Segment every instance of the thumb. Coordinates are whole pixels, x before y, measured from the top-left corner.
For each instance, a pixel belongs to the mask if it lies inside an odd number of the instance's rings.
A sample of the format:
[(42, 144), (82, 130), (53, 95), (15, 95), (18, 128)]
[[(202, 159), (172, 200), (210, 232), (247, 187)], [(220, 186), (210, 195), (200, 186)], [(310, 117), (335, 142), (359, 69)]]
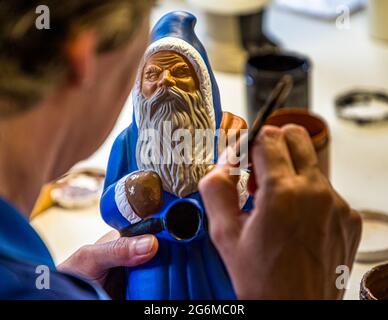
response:
[[(99, 241), (93, 245), (88, 245), (81, 248), (58, 267), (58, 271), (75, 274), (89, 280), (103, 282), (109, 270), (116, 267), (130, 267), (142, 264), (154, 257), (158, 249), (158, 243), (156, 238), (151, 235), (146, 235), (128, 238), (126, 237), (118, 237), (114, 240), (102, 243)], [(112, 237), (110, 232), (109, 236), (102, 237), (107, 239)]]
[(199, 189), (206, 211), (208, 219), (210, 235), (215, 245), (222, 255), (233, 251), (233, 249), (240, 235), (242, 226), (239, 217), (241, 213), (239, 206), (239, 200), (235, 177), (230, 175), (229, 166), (225, 164), (218, 165), (199, 182)]
[(121, 237), (115, 240), (104, 243), (91, 246), (92, 248), (90, 252), (91, 258), (94, 262), (96, 269), (104, 270), (108, 270), (115, 267), (130, 267), (145, 263), (149, 260), (156, 254), (158, 247), (158, 243), (156, 237), (149, 235), (142, 235), (144, 236), (130, 237)]

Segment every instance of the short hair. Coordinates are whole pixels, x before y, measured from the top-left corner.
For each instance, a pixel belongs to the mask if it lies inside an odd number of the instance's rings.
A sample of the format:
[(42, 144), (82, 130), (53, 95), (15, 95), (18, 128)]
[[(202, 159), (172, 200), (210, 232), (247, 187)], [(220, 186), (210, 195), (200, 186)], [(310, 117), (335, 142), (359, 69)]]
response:
[[(132, 35), (147, 14), (155, 1), (151, 0), (0, 0), (0, 99), (6, 102), (5, 106), (0, 106), (0, 116), (14, 114), (29, 109), (52, 90), (57, 85), (66, 80), (69, 71), (63, 48), (66, 39), (83, 30), (91, 28), (96, 30), (99, 37), (98, 52), (103, 52), (115, 49), (128, 42)], [(49, 10), (50, 28), (41, 30), (36, 27), (36, 20), (40, 14), (36, 12), (39, 5), (46, 5)]]

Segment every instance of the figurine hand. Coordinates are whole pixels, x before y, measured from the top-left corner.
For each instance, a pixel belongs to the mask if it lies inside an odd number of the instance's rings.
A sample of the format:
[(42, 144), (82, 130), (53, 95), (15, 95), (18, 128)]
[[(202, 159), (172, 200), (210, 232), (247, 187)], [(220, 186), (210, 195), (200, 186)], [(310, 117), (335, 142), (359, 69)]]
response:
[(307, 132), (302, 128), (295, 125), (287, 125), (281, 129), (266, 125), (255, 140), (251, 155), (254, 172), (251, 176), (250, 190), (255, 196), (254, 207), (250, 214), (242, 213), (239, 209), (235, 181), (229, 174), (230, 165), (219, 165), (201, 181), (199, 187), (209, 219), (210, 234), (222, 258), (231, 277), (237, 296), (241, 299), (334, 299), (343, 297), (344, 290), (336, 287), (336, 268), (341, 265), (352, 266), (360, 238), (361, 228), (361, 219), (336, 192), (318, 168), (316, 155)]
[[(113, 285), (110, 281), (114, 281), (116, 276), (121, 275), (119, 267), (132, 267), (143, 264), (153, 258), (158, 249), (158, 241), (154, 236), (148, 235), (130, 238), (120, 238), (118, 231), (111, 231), (99, 240), (93, 245), (89, 245), (82, 247), (65, 261), (57, 267), (58, 271), (66, 273), (73, 274), (90, 281), (94, 281), (105, 287), (106, 291), (114, 298), (118, 297), (122, 298), (125, 290), (125, 278), (121, 279)], [(118, 271), (116, 275), (110, 273), (111, 270)], [(118, 289), (117, 284), (123, 286)]]
[(132, 209), (136, 214), (138, 216), (143, 219), (148, 217), (160, 211), (162, 204), (162, 196), (163, 192), (161, 179), (157, 173), (152, 171), (136, 171), (128, 176), (125, 183), (126, 195), (128, 201)]

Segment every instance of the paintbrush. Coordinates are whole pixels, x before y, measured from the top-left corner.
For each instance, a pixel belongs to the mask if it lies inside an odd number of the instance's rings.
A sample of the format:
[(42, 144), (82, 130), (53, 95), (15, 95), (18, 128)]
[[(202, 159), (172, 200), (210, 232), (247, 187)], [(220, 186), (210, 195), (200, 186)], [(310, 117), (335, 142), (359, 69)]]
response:
[[(293, 78), (289, 75), (284, 75), (279, 81), (268, 97), (263, 106), (259, 111), (248, 134), (248, 146), (247, 151), (249, 151), (257, 135), (260, 131), (264, 125), (268, 118), (273, 112), (279, 108), (283, 107), (292, 89), (293, 85)], [(237, 151), (236, 156), (241, 158), (245, 158), (248, 154), (240, 154), (241, 147), (239, 147), (240, 139), (237, 144)]]

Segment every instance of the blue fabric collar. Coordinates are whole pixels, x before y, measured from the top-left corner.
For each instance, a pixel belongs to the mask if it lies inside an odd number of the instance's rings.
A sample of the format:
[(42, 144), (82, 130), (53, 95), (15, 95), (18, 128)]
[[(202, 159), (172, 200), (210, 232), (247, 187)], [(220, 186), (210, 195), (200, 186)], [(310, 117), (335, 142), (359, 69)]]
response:
[(30, 225), (27, 219), (15, 208), (6, 201), (0, 197), (0, 255), (4, 257), (19, 261), (24, 261), (30, 264), (34, 264), (45, 265), (54, 270), (55, 270), (55, 265), (51, 256), (47, 248), (37, 233)]

